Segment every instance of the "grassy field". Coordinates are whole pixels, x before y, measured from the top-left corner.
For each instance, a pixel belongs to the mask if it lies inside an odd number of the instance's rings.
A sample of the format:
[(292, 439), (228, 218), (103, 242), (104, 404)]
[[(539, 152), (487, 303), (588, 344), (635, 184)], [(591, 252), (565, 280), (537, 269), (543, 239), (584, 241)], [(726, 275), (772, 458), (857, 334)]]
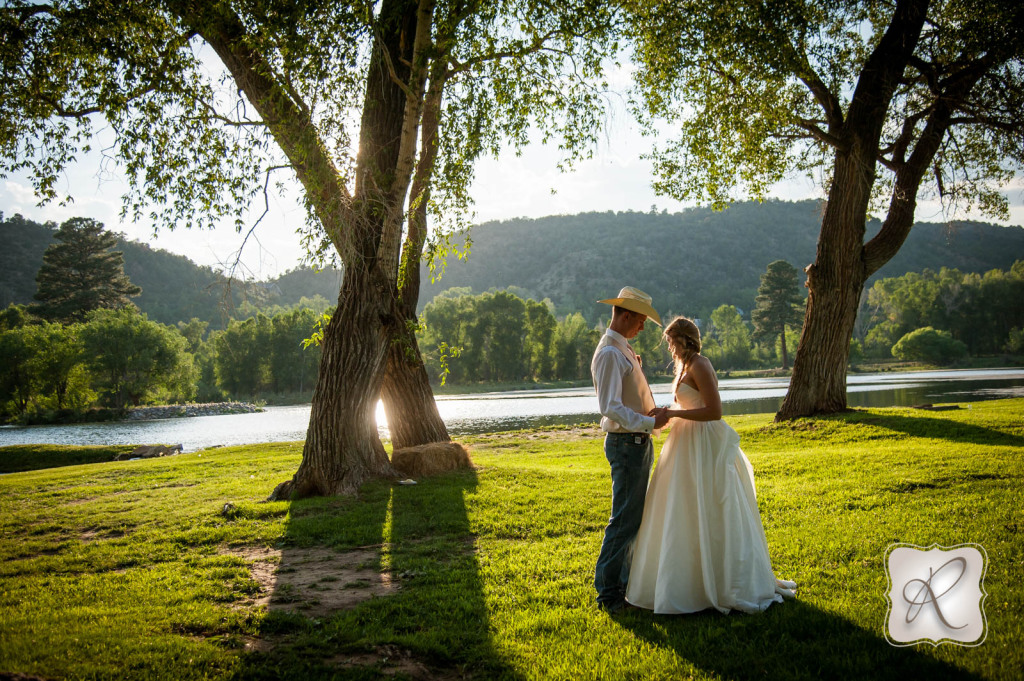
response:
[[(798, 597), (758, 615), (657, 616), (640, 611), (612, 619), (593, 604), (592, 572), (610, 505), (610, 480), (596, 429), (498, 434), (468, 438), (477, 469), (404, 486), (381, 482), (365, 486), (358, 497), (264, 503), (260, 501), (299, 465), (300, 443), (217, 449), (152, 460), (70, 466), (0, 476), (0, 676), (21, 673), (46, 678), (228, 679), (399, 678), (617, 679), (932, 678), (1016, 679), (1024, 668), (1024, 536), (1021, 531), (1024, 496), (1024, 399), (977, 403), (956, 411), (872, 410), (775, 426), (768, 415), (730, 417), (755, 468), (761, 510), (777, 574), (799, 582)], [(979, 647), (891, 647), (884, 638), (885, 548), (895, 542), (950, 545), (975, 541), (987, 550), (987, 639)]]
[(112, 461), (116, 455), (132, 451), (135, 447), (131, 445), (92, 446), (70, 446), (43, 444), (34, 444), (30, 445), (12, 445), (0, 447), (0, 474), (26, 471), (65, 466)]

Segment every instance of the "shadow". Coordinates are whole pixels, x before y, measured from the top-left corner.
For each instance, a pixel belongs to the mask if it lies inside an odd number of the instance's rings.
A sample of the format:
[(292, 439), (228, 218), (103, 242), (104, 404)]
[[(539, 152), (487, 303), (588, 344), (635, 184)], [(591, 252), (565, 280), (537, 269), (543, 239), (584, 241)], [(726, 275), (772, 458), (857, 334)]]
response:
[[(849, 424), (862, 424), (875, 426), (914, 437), (940, 439), (963, 443), (1019, 447), (1024, 446), (1024, 437), (1011, 432), (961, 422), (954, 418), (937, 418), (926, 415), (928, 411), (922, 411), (921, 415), (900, 413), (886, 413), (850, 411), (826, 417), (843, 421)], [(957, 413), (953, 411), (944, 413)]]
[(773, 606), (763, 613), (750, 615), (736, 613), (724, 615), (712, 610), (690, 615), (655, 615), (648, 611), (633, 611), (616, 619), (617, 624), (652, 645), (669, 650), (703, 670), (723, 679), (865, 679), (903, 681), (912, 678), (943, 679), (979, 679), (983, 678), (929, 654), (932, 646), (894, 647), (886, 641), (881, 630), (869, 631), (837, 615), (800, 601), (799, 597)]
[(517, 674), (502, 661), (490, 639), (488, 614), (474, 537), (464, 499), (477, 488), (476, 471), (466, 470), (423, 479), (410, 487), (381, 481), (364, 485), (357, 498), (318, 498), (289, 502), (290, 513), (274, 584), (267, 600), (267, 615), (253, 617), (255, 632), (233, 677), (239, 679), (409, 678), (414, 679), (517, 678)]

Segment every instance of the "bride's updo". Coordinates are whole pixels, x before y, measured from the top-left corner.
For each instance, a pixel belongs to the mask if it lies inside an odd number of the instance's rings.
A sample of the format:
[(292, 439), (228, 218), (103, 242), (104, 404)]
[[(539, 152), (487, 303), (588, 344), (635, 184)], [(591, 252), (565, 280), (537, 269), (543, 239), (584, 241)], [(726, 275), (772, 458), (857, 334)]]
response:
[(694, 357), (700, 353), (701, 347), (700, 331), (693, 321), (685, 317), (677, 317), (664, 328), (663, 336), (668, 343), (670, 352), (675, 361), (676, 367), (676, 375), (679, 376), (683, 374)]

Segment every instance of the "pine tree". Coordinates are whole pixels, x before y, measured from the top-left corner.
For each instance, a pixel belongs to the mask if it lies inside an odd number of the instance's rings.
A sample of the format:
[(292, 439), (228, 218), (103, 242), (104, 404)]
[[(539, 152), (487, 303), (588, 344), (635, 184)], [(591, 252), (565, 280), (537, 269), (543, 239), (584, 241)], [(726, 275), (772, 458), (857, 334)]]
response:
[(54, 236), (57, 242), (49, 245), (43, 257), (43, 264), (35, 277), (39, 288), (34, 297), (39, 302), (35, 307), (36, 314), (48, 319), (65, 323), (82, 321), (88, 312), (97, 309), (119, 309), (132, 305), (129, 298), (141, 294), (141, 288), (131, 283), (123, 270), (123, 253), (109, 250), (116, 244), (116, 236), (103, 230), (103, 225), (89, 218), (72, 218), (62, 224)]
[(755, 306), (750, 316), (755, 328), (755, 340), (772, 340), (781, 338), (782, 369), (788, 368), (788, 358), (785, 333), (786, 326), (799, 327), (803, 320), (803, 298), (799, 289), (797, 269), (784, 260), (777, 260), (767, 266), (766, 272), (762, 275)]

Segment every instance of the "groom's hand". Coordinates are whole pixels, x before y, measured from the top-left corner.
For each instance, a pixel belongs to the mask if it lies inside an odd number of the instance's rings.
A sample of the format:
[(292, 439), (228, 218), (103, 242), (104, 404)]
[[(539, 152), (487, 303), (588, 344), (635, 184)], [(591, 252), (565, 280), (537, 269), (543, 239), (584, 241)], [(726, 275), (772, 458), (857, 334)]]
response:
[(648, 415), (655, 418), (654, 428), (657, 429), (663, 428), (669, 420), (667, 406), (662, 408), (658, 408), (652, 409)]

